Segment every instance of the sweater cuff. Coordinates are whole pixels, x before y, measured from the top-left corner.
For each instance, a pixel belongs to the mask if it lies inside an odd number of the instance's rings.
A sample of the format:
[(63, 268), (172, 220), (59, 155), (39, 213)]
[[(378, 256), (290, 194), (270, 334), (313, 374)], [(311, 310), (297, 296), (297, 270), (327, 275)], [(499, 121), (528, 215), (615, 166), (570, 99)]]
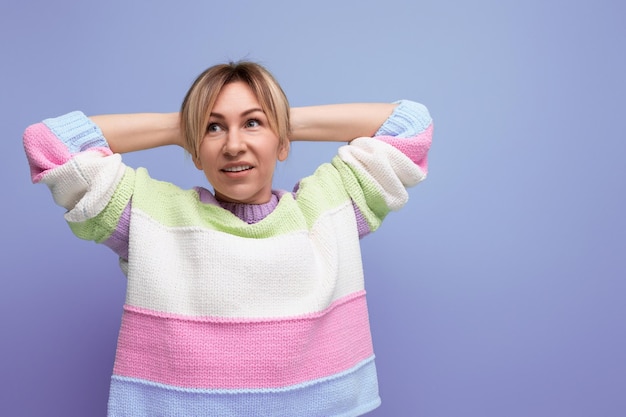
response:
[(71, 154), (77, 153), (93, 147), (109, 147), (99, 127), (80, 111), (75, 111), (59, 117), (46, 119), (43, 122), (68, 149)]
[(424, 131), (430, 126), (432, 120), (427, 108), (422, 104), (408, 100), (400, 100), (396, 102), (398, 105), (389, 117), (383, 124), (376, 133), (375, 136), (393, 136), (403, 138), (407, 138), (415, 136)]

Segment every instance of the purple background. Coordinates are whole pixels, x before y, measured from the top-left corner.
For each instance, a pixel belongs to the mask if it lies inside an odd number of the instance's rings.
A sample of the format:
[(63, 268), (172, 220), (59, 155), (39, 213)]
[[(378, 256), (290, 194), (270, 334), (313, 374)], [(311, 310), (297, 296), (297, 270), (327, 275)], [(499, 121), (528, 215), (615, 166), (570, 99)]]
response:
[[(118, 112), (175, 111), (194, 77), (209, 65), (229, 59), (247, 58), (260, 61), (276, 74), (294, 106), (340, 102), (412, 99), (428, 104), (436, 124), (429, 179), (411, 192), (411, 201), (401, 212), (391, 214), (382, 230), (362, 241), (383, 405), (371, 416), (478, 417), (624, 416), (626, 412), (626, 258), (625, 183), (626, 11), (620, 1), (350, 1), (275, 2), (253, 1), (42, 1), (3, 1), (0, 6), (1, 108), (0, 175), (8, 187), (2, 197), (2, 286), (0, 290), (0, 416), (104, 416), (125, 285), (115, 257), (108, 249), (74, 238), (44, 185), (32, 186), (20, 138), (26, 125), (76, 109), (92, 114)], [(188, 187), (206, 181), (180, 149), (165, 148), (126, 156), (129, 165), (149, 167), (152, 176)], [(298, 143), (277, 171), (276, 186), (288, 187), (333, 155), (336, 145)]]

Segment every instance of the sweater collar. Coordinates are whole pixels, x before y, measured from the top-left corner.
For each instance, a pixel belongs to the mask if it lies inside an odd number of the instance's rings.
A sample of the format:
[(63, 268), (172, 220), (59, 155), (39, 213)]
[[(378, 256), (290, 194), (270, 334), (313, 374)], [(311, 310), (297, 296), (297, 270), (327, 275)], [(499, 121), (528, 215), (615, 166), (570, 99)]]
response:
[(198, 187), (196, 189), (202, 203), (211, 204), (221, 207), (229, 211), (243, 221), (249, 224), (253, 224), (262, 220), (274, 210), (278, 205), (280, 196), (285, 193), (273, 189), (270, 200), (266, 203), (258, 204), (234, 203), (217, 200), (213, 194), (204, 188)]
[(276, 208), (279, 200), (276, 194), (272, 193), (270, 199), (267, 203), (259, 204), (233, 203), (216, 200), (221, 207), (229, 211), (242, 220), (249, 224), (253, 224), (262, 220)]

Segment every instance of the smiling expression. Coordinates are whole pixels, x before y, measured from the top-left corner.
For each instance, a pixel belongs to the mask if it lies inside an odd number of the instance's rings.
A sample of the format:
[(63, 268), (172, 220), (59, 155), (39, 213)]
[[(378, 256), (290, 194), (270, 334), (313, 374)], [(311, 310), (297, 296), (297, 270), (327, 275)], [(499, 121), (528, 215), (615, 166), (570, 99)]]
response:
[(246, 83), (238, 81), (223, 86), (211, 111), (205, 135), (200, 145), (198, 157), (193, 159), (197, 168), (203, 171), (214, 189), (216, 198), (222, 201), (255, 204), (262, 204), (268, 202), (271, 196), (273, 174), (276, 162), (285, 160), (288, 154), (288, 143), (280, 147), (278, 135), (273, 132), (257, 98)]

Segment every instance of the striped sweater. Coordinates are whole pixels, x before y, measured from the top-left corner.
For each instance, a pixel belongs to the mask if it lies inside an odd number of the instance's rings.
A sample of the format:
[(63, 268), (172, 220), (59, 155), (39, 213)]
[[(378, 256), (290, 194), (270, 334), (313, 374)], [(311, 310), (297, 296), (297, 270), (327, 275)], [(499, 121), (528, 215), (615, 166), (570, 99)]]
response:
[(425, 179), (433, 124), (425, 106), (403, 99), (373, 138), (358, 138), (340, 148), (331, 162), (322, 165), (310, 176), (301, 180), (294, 192), (274, 191), (271, 202), (262, 206), (223, 205), (205, 188), (184, 189), (150, 178), (146, 169), (129, 169), (109, 148), (99, 128), (79, 111), (29, 126), (23, 137), (33, 181), (48, 184), (56, 203), (67, 209), (65, 218), (76, 236), (105, 244), (117, 253), (128, 282), (108, 405), (108, 416), (357, 416), (376, 408), (380, 402), (364, 286), (359, 238), (377, 229), (388, 213), (403, 206), (409, 198), (406, 189)]

